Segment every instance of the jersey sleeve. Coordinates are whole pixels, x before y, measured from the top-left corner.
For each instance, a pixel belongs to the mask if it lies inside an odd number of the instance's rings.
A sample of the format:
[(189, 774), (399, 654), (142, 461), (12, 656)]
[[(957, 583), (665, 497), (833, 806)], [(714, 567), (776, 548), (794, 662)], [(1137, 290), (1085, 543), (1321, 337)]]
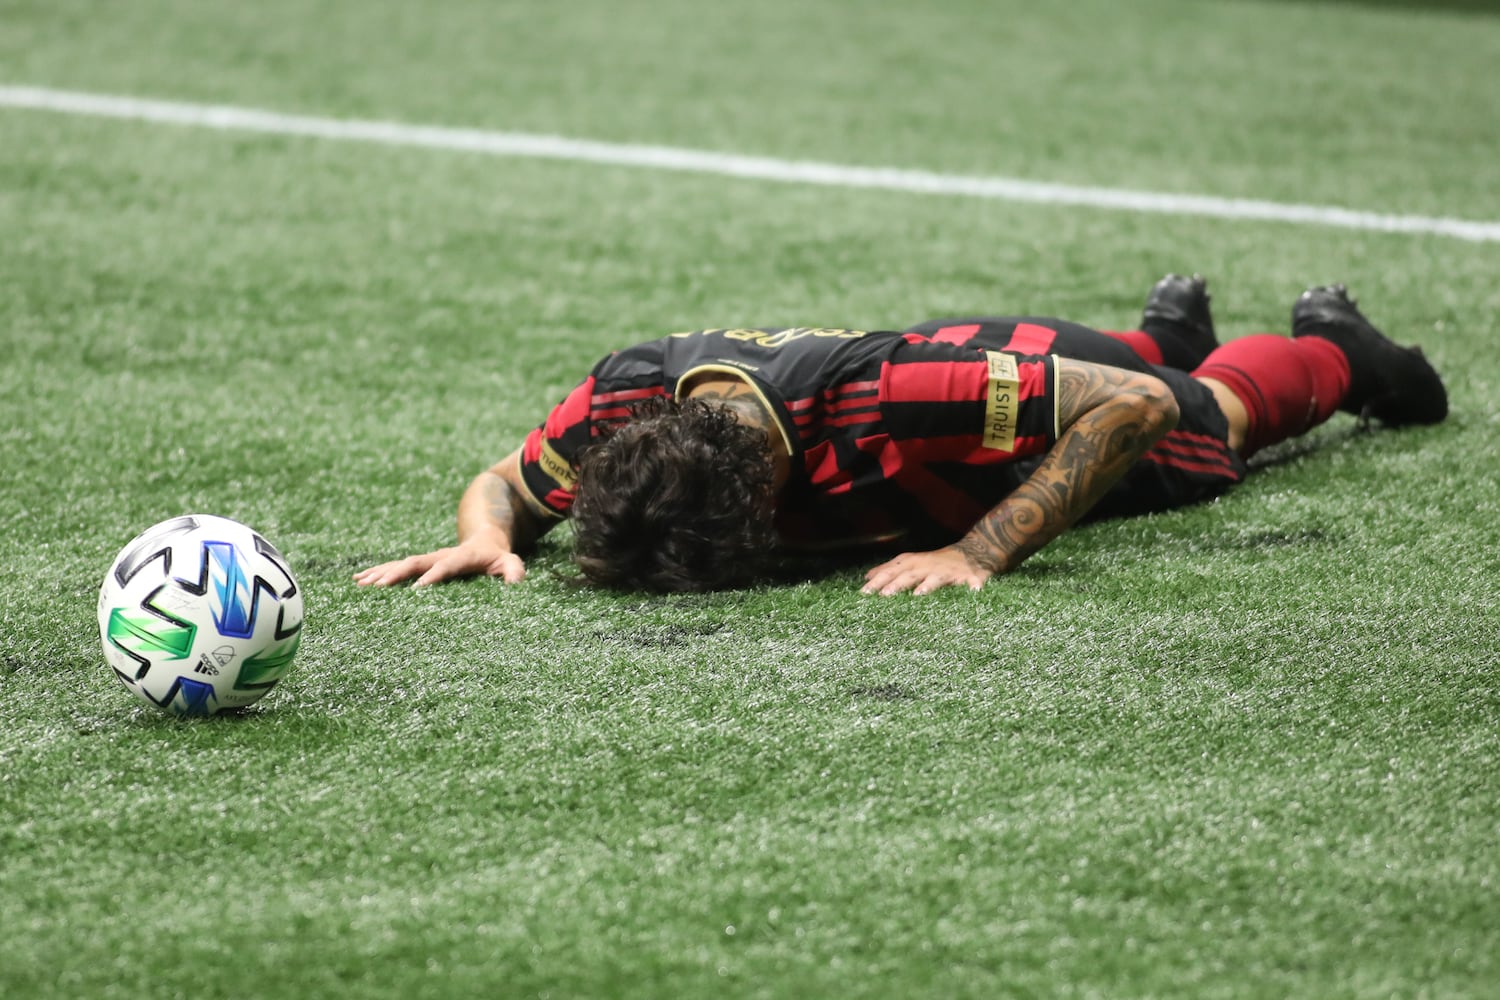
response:
[(1016, 455), (1032, 455), (1050, 449), (1060, 435), (1056, 358), (1051, 355), (1025, 355), (985, 350), (986, 366), (984, 423), (981, 433), (982, 447)]
[(527, 435), (522, 446), (520, 469), (524, 500), (533, 511), (550, 520), (559, 520), (568, 514), (576, 494), (576, 464), (582, 451), (592, 439), (594, 432), (592, 414), (595, 377), (591, 375), (571, 391), (565, 399), (552, 409), (545, 421)]
[(1040, 454), (1054, 445), (1059, 433), (1056, 359), (1051, 355), (1025, 355), (936, 342), (909, 334), (882, 367), (880, 387), (882, 413), (891, 439), (906, 451), (917, 450), (926, 461), (998, 462)]
[(576, 469), (585, 449), (606, 429), (628, 418), (633, 407), (649, 398), (668, 394), (661, 362), (661, 341), (634, 346), (607, 356), (549, 414), (543, 423), (528, 434), (521, 448), (520, 476), (523, 487), (523, 499), (533, 511), (550, 520), (565, 518), (570, 511), (577, 491)]

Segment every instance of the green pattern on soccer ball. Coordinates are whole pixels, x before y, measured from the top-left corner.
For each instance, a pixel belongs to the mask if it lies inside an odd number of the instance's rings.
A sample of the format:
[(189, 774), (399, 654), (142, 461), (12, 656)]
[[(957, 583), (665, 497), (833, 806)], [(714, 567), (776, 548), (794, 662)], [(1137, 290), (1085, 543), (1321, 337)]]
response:
[(301, 637), (300, 632), (283, 644), (267, 648), (246, 659), (242, 664), (234, 686), (235, 690), (259, 687), (277, 681), (290, 665), (299, 647)]
[(108, 640), (120, 649), (139, 653), (160, 652), (167, 654), (166, 660), (185, 659), (192, 647), (196, 631), (196, 625), (184, 623), (169, 623), (156, 618), (129, 616), (125, 609), (117, 608), (111, 610), (106, 632)]

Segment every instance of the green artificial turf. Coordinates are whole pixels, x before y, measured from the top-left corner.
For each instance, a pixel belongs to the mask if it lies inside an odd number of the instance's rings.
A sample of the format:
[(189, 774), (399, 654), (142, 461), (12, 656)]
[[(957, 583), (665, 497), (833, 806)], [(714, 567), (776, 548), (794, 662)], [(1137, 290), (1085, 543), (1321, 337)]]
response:
[[(1499, 404), (1500, 244), (827, 188), (0, 111), (0, 997), (673, 996), (1486, 997), (1500, 984)], [(1244, 3), (761, 3), (752, 6), (470, 3), (0, 3), (0, 82), (814, 159), (1500, 220), (1492, 73), (1500, 53), (1500, 18), (1460, 5)], [(1131, 326), (1152, 281), (1168, 269), (1209, 274), (1221, 334), (1285, 329), (1289, 304), (1305, 284), (1346, 279), (1379, 324), (1426, 349), (1449, 383), (1453, 416), (1437, 428), (1363, 434), (1341, 415), (1216, 504), (1076, 530), (982, 593), (866, 599), (856, 566), (735, 593), (670, 599), (593, 593), (570, 585), (566, 528), (544, 541), (526, 583), (360, 591), (349, 576), (370, 563), (447, 543), (462, 485), (513, 446), (605, 350), (679, 329), (800, 323), (885, 327), (963, 311), (1051, 312), (1105, 327)], [(93, 615), (98, 584), (119, 547), (150, 523), (194, 510), (248, 521), (284, 550), (307, 593), (306, 639), (289, 679), (244, 717), (182, 723), (136, 702), (105, 668)]]

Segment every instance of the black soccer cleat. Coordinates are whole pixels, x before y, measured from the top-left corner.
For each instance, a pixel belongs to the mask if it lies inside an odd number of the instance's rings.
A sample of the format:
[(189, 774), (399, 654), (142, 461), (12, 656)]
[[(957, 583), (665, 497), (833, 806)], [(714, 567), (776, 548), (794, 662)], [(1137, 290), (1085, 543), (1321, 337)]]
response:
[(1292, 337), (1318, 336), (1335, 344), (1344, 352), (1351, 369), (1351, 385), (1340, 409), (1393, 426), (1438, 423), (1445, 419), (1448, 411), (1447, 395), (1442, 380), (1418, 347), (1400, 347), (1372, 325), (1359, 309), (1343, 284), (1309, 288), (1297, 299), (1292, 310)]
[(1210, 310), (1211, 297), (1207, 290), (1206, 280), (1200, 274), (1189, 277), (1168, 273), (1153, 286), (1142, 313), (1141, 329), (1157, 339), (1165, 335), (1176, 339), (1188, 353), (1181, 363), (1172, 366), (1191, 370), (1219, 346)]

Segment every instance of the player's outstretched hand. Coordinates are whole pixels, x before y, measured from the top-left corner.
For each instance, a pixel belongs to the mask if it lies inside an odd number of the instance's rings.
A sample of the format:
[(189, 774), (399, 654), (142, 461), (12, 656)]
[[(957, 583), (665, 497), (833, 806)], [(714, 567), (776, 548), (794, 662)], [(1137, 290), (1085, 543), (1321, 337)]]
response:
[(964, 585), (977, 591), (992, 574), (973, 566), (962, 552), (953, 545), (934, 551), (902, 554), (868, 571), (862, 593), (889, 596), (909, 590), (918, 595), (924, 595), (946, 586)]
[(387, 586), (415, 579), (414, 586), (424, 586), (448, 580), (483, 575), (498, 577), (509, 583), (518, 583), (525, 577), (525, 565), (520, 557), (509, 551), (494, 545), (470, 541), (460, 545), (384, 563), (364, 570), (352, 577), (359, 586)]

